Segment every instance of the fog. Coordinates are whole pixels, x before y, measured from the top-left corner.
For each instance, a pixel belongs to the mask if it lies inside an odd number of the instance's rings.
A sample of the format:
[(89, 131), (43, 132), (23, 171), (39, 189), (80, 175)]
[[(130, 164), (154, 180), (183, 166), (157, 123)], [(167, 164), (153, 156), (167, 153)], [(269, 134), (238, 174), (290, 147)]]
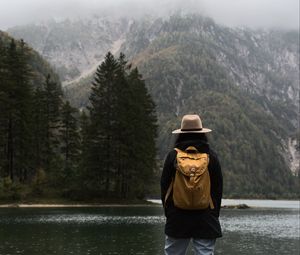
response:
[(95, 14), (102, 16), (124, 16), (138, 18), (148, 15), (154, 16), (167, 16), (176, 12), (186, 13), (195, 12), (211, 17), (218, 23), (230, 26), (245, 26), (253, 28), (270, 28), (293, 29), (299, 29), (299, 0), (0, 0), (0, 29), (3, 30), (13, 26), (39, 22), (54, 18), (57, 19), (85, 17)]

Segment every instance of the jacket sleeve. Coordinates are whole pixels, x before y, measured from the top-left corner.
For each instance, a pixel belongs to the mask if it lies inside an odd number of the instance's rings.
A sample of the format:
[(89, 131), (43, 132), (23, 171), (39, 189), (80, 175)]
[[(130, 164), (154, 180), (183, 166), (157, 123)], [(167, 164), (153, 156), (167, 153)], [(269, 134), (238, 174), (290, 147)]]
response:
[(213, 200), (214, 206), (213, 212), (218, 218), (220, 212), (221, 204), (223, 189), (223, 178), (220, 164), (217, 156), (215, 152), (212, 152), (210, 156), (209, 170), (211, 182), (211, 195)]
[(176, 153), (175, 151), (171, 151), (167, 156), (165, 160), (161, 177), (160, 186), (161, 184), (161, 198), (163, 206), (165, 207), (165, 206), (164, 202), (167, 191), (170, 185), (175, 172), (174, 163)]

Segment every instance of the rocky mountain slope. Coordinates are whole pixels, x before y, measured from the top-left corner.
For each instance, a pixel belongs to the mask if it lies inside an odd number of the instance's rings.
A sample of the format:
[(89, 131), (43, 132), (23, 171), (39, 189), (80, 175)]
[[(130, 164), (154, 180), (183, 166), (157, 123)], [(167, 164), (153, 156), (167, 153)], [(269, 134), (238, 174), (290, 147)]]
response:
[(62, 81), (67, 84), (74, 79), (78, 79), (82, 75), (86, 75), (91, 70), (95, 70), (96, 68), (103, 59), (104, 55), (110, 50), (114, 51), (118, 49), (123, 37), (127, 30), (129, 22), (125, 19), (115, 20), (104, 19), (97, 16), (92, 17), (94, 18), (83, 20), (75, 20), (51, 21), (43, 24), (39, 24), (17, 27), (7, 30), (10, 34), (17, 38), (22, 38), (27, 42), (51, 63), (53, 64)]
[[(225, 193), (233, 196), (274, 197), (285, 195), (295, 192), (297, 179), (292, 176), (298, 174), (299, 164), (299, 31), (258, 31), (242, 28), (233, 29), (216, 24), (213, 20), (197, 15), (182, 16), (177, 15), (164, 19), (145, 19), (131, 22), (124, 20), (108, 22), (112, 27), (104, 34), (94, 28), (95, 19), (78, 23), (69, 21), (56, 23), (54, 31), (62, 31), (53, 36), (49, 49), (47, 40), (39, 39), (47, 34), (42, 32), (34, 41), (29, 35), (26, 40), (33, 45), (41, 45), (37, 49), (62, 71), (60, 76), (68, 82), (77, 78), (77, 82), (65, 87), (66, 94), (75, 106), (82, 107), (87, 104), (92, 77), (90, 72), (101, 58), (96, 58), (97, 50), (101, 56), (116, 42), (122, 42), (121, 50), (139, 68), (156, 103), (160, 129), (158, 141), (159, 155), (161, 160), (172, 145), (171, 130), (179, 127), (182, 114), (194, 112), (199, 113), (203, 118), (204, 124), (214, 130), (209, 138), (212, 145), (219, 153), (224, 170), (225, 186)], [(8, 30), (13, 34), (23, 38), (34, 31), (36, 26)], [(74, 27), (79, 30), (68, 37), (69, 30), (73, 31)], [(84, 51), (79, 50), (79, 42), (84, 46)], [(79, 69), (71, 75), (72, 68)], [(81, 38), (89, 38), (90, 42), (85, 41)], [(71, 47), (71, 42), (77, 46)], [(90, 74), (85, 77), (84, 72)], [(104, 19), (100, 24), (105, 24)]]
[[(162, 68), (156, 71), (163, 83), (159, 86), (157, 80), (151, 89), (159, 105), (169, 97), (172, 108), (168, 109), (175, 115), (183, 114), (182, 110), (186, 104), (187, 94), (190, 89), (192, 96), (197, 86), (200, 90), (202, 85), (208, 85), (211, 81), (213, 87), (221, 81), (208, 80), (218, 76), (218, 73), (212, 73), (217, 70), (219, 74), (223, 73), (222, 79), (232, 84), (231, 89), (238, 88), (249, 98), (253, 99), (267, 116), (272, 118), (286, 130), (287, 135), (282, 142), (283, 150), (293, 172), (297, 171), (299, 167), (299, 158), (292, 152), (296, 149), (290, 143), (299, 144), (299, 140), (295, 139), (299, 133), (299, 31), (255, 31), (247, 29), (235, 29), (219, 26), (210, 19), (199, 16), (182, 17), (173, 15), (168, 21), (159, 19), (153, 22), (136, 23), (132, 25), (122, 49), (125, 54), (132, 57), (133, 63), (141, 68), (143, 73), (150, 82), (157, 77), (151, 68)], [(189, 83), (194, 83), (195, 88), (187, 88)], [(165, 112), (161, 108), (158, 112)]]

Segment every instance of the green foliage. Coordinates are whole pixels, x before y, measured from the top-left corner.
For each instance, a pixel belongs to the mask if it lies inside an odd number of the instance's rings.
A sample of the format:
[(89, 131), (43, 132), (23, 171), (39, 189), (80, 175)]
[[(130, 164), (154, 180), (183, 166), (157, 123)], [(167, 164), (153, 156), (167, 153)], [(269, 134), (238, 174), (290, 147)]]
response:
[(2, 51), (3, 55), (2, 60), (2, 67), (0, 73), (1, 85), (0, 89), (1, 93), (0, 103), (1, 109), (0, 125), (3, 127), (0, 134), (2, 147), (0, 150), (2, 159), (0, 163), (2, 171), (1, 176), (8, 176), (13, 180), (24, 181), (31, 166), (31, 156), (26, 148), (31, 146), (31, 137), (30, 128), (31, 126), (30, 115), (32, 104), (30, 80), (31, 74), (26, 61), (27, 55), (27, 48), (23, 41), (19, 42), (18, 44), (12, 39), (9, 45), (2, 44)]
[[(61, 142), (61, 151), (63, 158), (64, 163), (63, 170), (61, 178), (65, 181), (69, 181), (73, 180), (76, 176), (76, 172), (78, 168), (78, 165), (80, 157), (80, 138), (77, 118), (76, 118), (75, 114), (77, 114), (77, 109), (71, 107), (68, 101), (63, 105), (61, 113), (62, 117), (61, 118), (60, 135), (59, 135)], [(68, 185), (70, 183), (64, 183)]]
[(29, 199), (64, 197), (68, 199), (95, 198), (109, 199), (114, 198), (143, 198), (147, 191), (149, 177), (151, 177), (155, 164), (156, 151), (155, 147), (156, 127), (155, 106), (137, 69), (130, 69), (122, 53), (117, 60), (108, 52), (106, 59), (98, 68), (93, 85), (90, 97), (89, 116), (82, 112), (80, 116), (77, 109), (73, 108), (68, 101), (64, 100), (61, 87), (56, 75), (51, 77), (52, 70), (43, 78), (43, 71), (46, 64), (38, 65), (40, 58), (22, 41), (18, 42), (0, 36), (0, 75), (0, 128), (0, 200), (5, 201), (16, 201)]
[(156, 152), (155, 148), (156, 126), (155, 106), (137, 69), (131, 70), (126, 63), (125, 57), (122, 53), (118, 59), (115, 59), (111, 53), (107, 53), (104, 62), (98, 67), (90, 96), (89, 116), (90, 116), (88, 124), (85, 116), (83, 116), (82, 128), (84, 149), (83, 150), (83, 162), (82, 166), (84, 170), (83, 178), (86, 189), (95, 195), (102, 197), (142, 198), (145, 194), (149, 178), (152, 174), (155, 167), (155, 160)]
[(27, 187), (24, 185), (18, 182), (14, 182), (8, 177), (7, 177), (0, 180), (0, 201), (6, 202), (15, 201), (21, 200), (22, 198), (26, 197), (27, 193), (29, 192)]
[[(22, 41), (8, 40), (7, 37), (0, 34), (0, 50), (1, 54), (0, 61), (0, 104), (1, 108), (0, 117), (0, 181), (4, 181), (2, 192), (6, 194), (4, 199), (22, 199), (31, 193), (31, 188), (33, 194), (42, 194), (45, 187), (39, 186), (40, 172), (43, 171), (49, 176), (47, 185), (51, 187), (56, 183), (54, 176), (62, 167), (59, 151), (60, 143), (59, 136), (57, 135), (60, 124), (60, 113), (62, 92), (59, 84), (50, 78), (50, 75), (42, 79), (37, 83), (35, 74), (41, 71), (31, 69), (37, 62), (32, 62), (34, 54), (32, 50)], [(6, 185), (8, 178), (11, 182), (11, 185)], [(38, 57), (36, 61), (41, 61)]]
[(37, 169), (36, 173), (32, 181), (32, 195), (35, 196), (39, 196), (43, 195), (44, 189), (44, 187), (47, 181), (47, 177), (45, 171), (43, 169), (39, 168), (40, 169)]

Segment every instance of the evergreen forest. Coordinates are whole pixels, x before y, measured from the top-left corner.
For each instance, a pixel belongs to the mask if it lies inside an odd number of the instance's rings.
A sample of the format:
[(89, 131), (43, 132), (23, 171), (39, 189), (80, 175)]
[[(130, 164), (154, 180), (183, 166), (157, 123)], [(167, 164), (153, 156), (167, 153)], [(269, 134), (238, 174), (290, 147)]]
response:
[(154, 102), (148, 92), (143, 79), (137, 68), (132, 68), (127, 62), (123, 53), (116, 59), (109, 51), (102, 63), (98, 68), (92, 83), (92, 87), (87, 108), (80, 111), (70, 105), (69, 101), (65, 99), (59, 80), (48, 65), (22, 40), (17, 41), (1, 33), (0, 42), (0, 197), (1, 202), (21, 201), (25, 202), (74, 201), (117, 201), (126, 199), (126, 201), (142, 199), (148, 194), (152, 177), (156, 170), (156, 148), (157, 122)]

